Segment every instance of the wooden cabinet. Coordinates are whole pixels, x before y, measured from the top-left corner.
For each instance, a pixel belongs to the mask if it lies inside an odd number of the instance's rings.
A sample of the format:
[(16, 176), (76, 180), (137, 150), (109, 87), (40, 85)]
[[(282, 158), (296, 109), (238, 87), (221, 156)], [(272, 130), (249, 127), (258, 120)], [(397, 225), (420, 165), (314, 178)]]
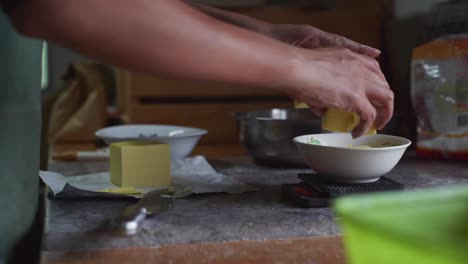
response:
[(237, 122), (234, 117), (235, 112), (259, 109), (293, 107), (292, 101), (281, 93), (265, 89), (256, 89), (209, 83), (193, 82), (154, 76), (143, 75), (120, 70), (118, 75), (119, 97), (119, 109), (122, 114), (124, 122), (141, 124), (146, 123), (169, 124), (204, 128), (210, 132), (201, 139), (201, 144), (238, 144)]

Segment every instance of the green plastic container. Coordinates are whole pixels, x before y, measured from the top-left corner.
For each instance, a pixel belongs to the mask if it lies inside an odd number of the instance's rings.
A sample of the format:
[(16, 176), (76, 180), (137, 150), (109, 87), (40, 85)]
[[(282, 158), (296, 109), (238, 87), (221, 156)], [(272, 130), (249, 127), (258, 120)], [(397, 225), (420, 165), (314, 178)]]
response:
[(468, 264), (468, 185), (454, 187), (373, 194), (351, 196), (337, 199), (335, 206), (343, 232), (343, 236), (349, 264), (420, 264)]

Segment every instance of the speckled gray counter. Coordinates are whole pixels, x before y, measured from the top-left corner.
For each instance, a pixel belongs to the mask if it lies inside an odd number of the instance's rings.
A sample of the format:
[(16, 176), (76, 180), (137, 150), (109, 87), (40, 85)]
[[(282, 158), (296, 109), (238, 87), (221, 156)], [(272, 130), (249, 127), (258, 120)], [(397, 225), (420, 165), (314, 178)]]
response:
[[(99, 199), (63, 200), (49, 199), (45, 243), (45, 250), (72, 250), (164, 245), (199, 242), (213, 242), (248, 239), (264, 239), (335, 235), (340, 233), (332, 210), (326, 208), (314, 209), (297, 208), (282, 198), (281, 184), (299, 182), (295, 174), (308, 170), (268, 168), (255, 165), (247, 158), (234, 158), (209, 161), (217, 170), (259, 188), (259, 191), (235, 195), (229, 194), (215, 194), (195, 195), (182, 199), (178, 199), (172, 209), (144, 222), (141, 230), (137, 235), (130, 237), (117, 236), (101, 231), (96, 231), (103, 222), (119, 213), (126, 206), (136, 201), (131, 199)], [(468, 164), (464, 163), (419, 161), (411, 154), (405, 156), (387, 177), (403, 183), (407, 189), (422, 188), (461, 183), (468, 183)], [(69, 176), (107, 170), (107, 162), (75, 162), (73, 163), (54, 163), (50, 169)]]

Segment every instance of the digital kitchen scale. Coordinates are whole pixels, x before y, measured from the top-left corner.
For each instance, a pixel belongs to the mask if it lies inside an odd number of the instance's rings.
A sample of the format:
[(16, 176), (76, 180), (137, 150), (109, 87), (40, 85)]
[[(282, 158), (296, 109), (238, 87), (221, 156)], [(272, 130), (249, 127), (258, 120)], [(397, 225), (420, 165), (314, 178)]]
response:
[(342, 196), (350, 194), (373, 192), (398, 190), (405, 189), (402, 184), (382, 176), (378, 181), (367, 183), (342, 183), (327, 181), (320, 179), (317, 174), (309, 173), (299, 173), (298, 178), (302, 181), (295, 184), (283, 184), (282, 187), (283, 194), (285, 198), (293, 202), (297, 205), (303, 207), (329, 207), (333, 199)]

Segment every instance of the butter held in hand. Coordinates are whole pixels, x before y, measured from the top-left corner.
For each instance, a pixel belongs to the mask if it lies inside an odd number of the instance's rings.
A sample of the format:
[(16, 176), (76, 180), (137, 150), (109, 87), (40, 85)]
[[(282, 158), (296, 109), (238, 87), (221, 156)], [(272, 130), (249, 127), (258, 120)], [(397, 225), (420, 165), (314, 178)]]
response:
[[(352, 131), (357, 124), (358, 126), (360, 119), (358, 115), (354, 113), (350, 113), (336, 108), (328, 108), (322, 122), (322, 129), (333, 132), (338, 132), (347, 133)], [(308, 108), (308, 106), (304, 103), (294, 101), (295, 108)], [(366, 134), (376, 134), (376, 129), (374, 125), (372, 125)]]
[(157, 142), (139, 142), (134, 141), (130, 142), (124, 142), (114, 143), (110, 145), (110, 166), (111, 182), (121, 187), (161, 187), (171, 185), (171, 180), (170, 171), (171, 167), (170, 160), (170, 145)]
[[(333, 108), (328, 108), (326, 113), (323, 119), (322, 126), (323, 129), (334, 132), (345, 132), (343, 133), (351, 132), (355, 126), (359, 124), (360, 120), (359, 116), (354, 113), (350, 113), (339, 109)], [(373, 124), (366, 134), (376, 134), (376, 130)]]

